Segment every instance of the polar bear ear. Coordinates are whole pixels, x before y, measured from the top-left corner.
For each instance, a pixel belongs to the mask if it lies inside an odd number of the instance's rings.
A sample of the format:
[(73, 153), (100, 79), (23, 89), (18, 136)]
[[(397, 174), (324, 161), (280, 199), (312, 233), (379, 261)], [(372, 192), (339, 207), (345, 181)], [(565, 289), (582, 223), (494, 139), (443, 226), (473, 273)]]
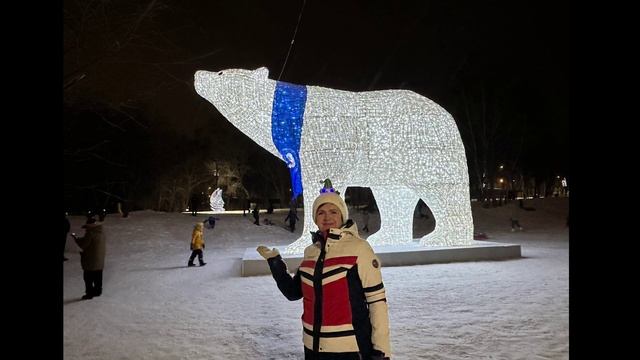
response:
[(268, 79), (269, 71), (266, 67), (261, 67), (253, 71), (253, 77), (254, 77), (258, 79)]

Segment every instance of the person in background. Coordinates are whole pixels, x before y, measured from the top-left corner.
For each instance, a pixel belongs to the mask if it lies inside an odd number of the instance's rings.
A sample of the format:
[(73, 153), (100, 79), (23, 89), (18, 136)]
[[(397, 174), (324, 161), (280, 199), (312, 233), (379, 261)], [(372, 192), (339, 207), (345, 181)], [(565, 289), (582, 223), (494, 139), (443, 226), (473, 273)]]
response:
[(192, 216), (197, 216), (198, 209), (200, 205), (200, 201), (201, 201), (199, 194), (194, 192), (190, 197), (189, 206)]
[(299, 218), (297, 216), (295, 209), (291, 208), (293, 209), (290, 209), (288, 214), (284, 221), (287, 222), (285, 221), (289, 220), (289, 223), (290, 231), (293, 232), (295, 231), (295, 225), (297, 220), (299, 220)]
[(515, 232), (517, 230), (521, 231), (524, 229), (523, 228), (519, 222), (519, 219), (521, 214), (524, 209), (524, 208), (523, 204), (521, 199), (517, 207), (513, 204), (509, 205), (511, 206), (511, 214), (510, 218), (511, 224), (511, 232)]
[(203, 221), (204, 227), (208, 229), (214, 229), (216, 222), (216, 220), (219, 220), (219, 218), (216, 218), (212, 216), (209, 216), (208, 218)]
[(188, 261), (188, 267), (192, 267), (195, 266), (193, 262), (196, 256), (198, 257), (199, 265), (203, 266), (207, 264), (203, 260), (203, 249), (205, 248), (203, 223), (199, 222), (194, 225), (192, 233), (192, 237), (190, 247), (192, 251)]
[(312, 234), (312, 244), (305, 249), (303, 261), (293, 277), (289, 273), (286, 265), (276, 248), (270, 249), (265, 246), (258, 246), (257, 251), (267, 261), (278, 288), (287, 299), (293, 301), (304, 297), (302, 321), (303, 329), (304, 358), (320, 360), (336, 359), (341, 360), (352, 359), (381, 360), (390, 359), (389, 323), (385, 289), (382, 280), (381, 263), (368, 242), (359, 237), (356, 223), (348, 218), (348, 209), (345, 202), (335, 191), (327, 178), (323, 189), (313, 204), (313, 219), (320, 230)]
[(83, 277), (85, 285), (85, 294), (82, 299), (91, 299), (102, 294), (103, 277), (103, 273), (105, 258), (105, 237), (102, 223), (97, 221), (91, 216), (87, 218), (86, 224), (81, 227), (85, 229), (85, 236), (79, 237), (74, 233), (71, 234), (77, 244), (81, 249), (81, 264), (83, 271)]
[(363, 207), (363, 220), (364, 226), (363, 224), (362, 230), (368, 233), (370, 231), (368, 226), (369, 224), (370, 213), (369, 212), (369, 208), (367, 205), (364, 209)]
[(256, 204), (253, 210), (252, 209), (252, 214), (254, 218), (254, 224), (259, 226), (260, 225), (259, 221), (260, 211), (259, 207), (256, 202)]

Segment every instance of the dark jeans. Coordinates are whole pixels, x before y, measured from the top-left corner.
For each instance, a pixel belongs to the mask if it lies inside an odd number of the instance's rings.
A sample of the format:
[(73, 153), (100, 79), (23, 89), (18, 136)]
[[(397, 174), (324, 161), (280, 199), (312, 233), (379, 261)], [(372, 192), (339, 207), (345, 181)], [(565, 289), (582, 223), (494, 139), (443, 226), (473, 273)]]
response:
[(85, 270), (83, 273), (83, 277), (85, 284), (85, 294), (90, 295), (96, 296), (101, 295), (102, 291), (103, 270), (97, 270), (89, 271)]
[(203, 262), (203, 253), (202, 249), (196, 249), (192, 251), (192, 252), (188, 262), (191, 264), (192, 264), (196, 256), (198, 256), (198, 260), (201, 265)]

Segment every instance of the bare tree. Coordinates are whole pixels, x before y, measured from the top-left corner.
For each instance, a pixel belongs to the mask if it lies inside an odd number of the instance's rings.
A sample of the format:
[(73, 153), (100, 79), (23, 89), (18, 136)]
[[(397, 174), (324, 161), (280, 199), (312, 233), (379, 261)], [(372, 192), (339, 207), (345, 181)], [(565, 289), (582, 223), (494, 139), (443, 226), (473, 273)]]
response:
[(486, 201), (490, 195), (499, 177), (504, 179), (507, 183), (504, 190), (511, 190), (513, 186), (513, 181), (522, 170), (520, 158), (525, 141), (524, 129), (521, 125), (527, 118), (513, 109), (505, 108), (505, 104), (509, 102), (509, 96), (508, 91), (499, 91), (487, 92), (484, 85), (480, 84), (475, 88), (461, 87), (459, 96), (461, 113), (456, 116), (459, 122), (462, 137), (465, 144), (471, 179), (472, 193)]
[(157, 209), (170, 212), (183, 211), (188, 205), (190, 195), (200, 192), (204, 192), (204, 185), (213, 183), (215, 178), (213, 173), (210, 172), (205, 162), (202, 161), (196, 157), (194, 157), (176, 165), (160, 178), (156, 186), (157, 200)]
[(486, 94), (483, 85), (479, 90), (479, 95), (469, 96), (465, 87), (461, 88), (461, 97), (463, 112), (461, 125), (463, 138), (466, 140), (467, 153), (467, 157), (471, 163), (470, 170), (476, 180), (471, 183), (475, 185), (475, 193), (480, 195), (483, 200), (486, 196), (486, 192), (495, 183), (495, 150), (494, 145), (496, 144), (498, 135), (499, 120), (492, 117), (488, 114)]
[(248, 169), (248, 166), (236, 159), (237, 160), (216, 160), (218, 173), (217, 186), (223, 189), (223, 197), (227, 197), (229, 199), (239, 199), (239, 201), (249, 198), (249, 193), (242, 182), (244, 175)]

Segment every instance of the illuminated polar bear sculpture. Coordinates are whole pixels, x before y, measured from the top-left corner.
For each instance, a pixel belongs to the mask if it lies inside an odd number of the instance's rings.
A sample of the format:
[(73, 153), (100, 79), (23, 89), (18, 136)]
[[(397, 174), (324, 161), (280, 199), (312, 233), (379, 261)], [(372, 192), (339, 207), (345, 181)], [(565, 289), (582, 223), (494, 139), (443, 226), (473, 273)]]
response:
[[(430, 207), (435, 219), (435, 229), (420, 240), (421, 245), (446, 246), (470, 245), (473, 241), (473, 229), (465, 151), (459, 132), (452, 116), (436, 103), (416, 93), (406, 90), (388, 90), (365, 92), (350, 92), (321, 87), (296, 85), (268, 79), (268, 68), (254, 70), (232, 69), (217, 72), (199, 71), (195, 72), (195, 88), (198, 94), (210, 102), (236, 127), (264, 148), (287, 163), (291, 171), (294, 193), (300, 184), (304, 197), (304, 209), (311, 209), (323, 179), (330, 178), (343, 197), (348, 186), (370, 187), (375, 197), (381, 217), (381, 229), (367, 239), (373, 245), (410, 244), (413, 240), (413, 216), (416, 205), (420, 198)], [(310, 243), (308, 231), (317, 230), (310, 211), (305, 211), (302, 236), (284, 249), (285, 254), (301, 253)]]

